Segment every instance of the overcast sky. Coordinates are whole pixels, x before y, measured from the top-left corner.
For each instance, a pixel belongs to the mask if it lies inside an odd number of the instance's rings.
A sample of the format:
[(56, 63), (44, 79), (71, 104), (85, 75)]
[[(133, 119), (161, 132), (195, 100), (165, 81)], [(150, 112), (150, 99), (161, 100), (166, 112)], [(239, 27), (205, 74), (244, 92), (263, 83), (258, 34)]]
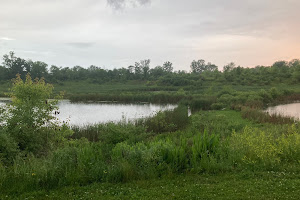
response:
[(142, 0), (0, 0), (0, 56), (6, 54), (12, 50), (20, 57), (43, 61), (49, 64), (72, 67), (78, 65), (85, 67), (96, 65), (107, 69), (127, 67), (142, 59), (151, 59), (151, 67), (162, 65), (164, 61), (172, 61), (176, 70), (188, 70), (192, 60), (203, 59), (216, 64), (221, 68), (231, 61), (244, 67), (252, 67), (258, 65), (269, 65), (278, 60), (290, 60), (294, 58), (300, 58), (300, 0), (294, 0)]

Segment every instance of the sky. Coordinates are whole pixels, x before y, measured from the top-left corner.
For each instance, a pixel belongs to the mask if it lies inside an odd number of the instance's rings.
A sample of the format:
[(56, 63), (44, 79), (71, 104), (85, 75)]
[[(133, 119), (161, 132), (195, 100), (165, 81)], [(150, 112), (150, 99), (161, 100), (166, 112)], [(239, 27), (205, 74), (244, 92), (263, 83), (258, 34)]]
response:
[(14, 51), (18, 57), (42, 61), (52, 65), (72, 67), (78, 65), (85, 67), (95, 65), (107, 69), (126, 67), (144, 59), (151, 59), (151, 68), (162, 64), (166, 61), (172, 61), (175, 70), (190, 70), (190, 63), (194, 60), (202, 59), (222, 67), (230, 62), (234, 62), (238, 65), (245, 67), (253, 67), (259, 65), (269, 65), (279, 60), (289, 60), (300, 57), (300, 0), (174, 0), (12, 0), (0, 0), (0, 57), (10, 51)]

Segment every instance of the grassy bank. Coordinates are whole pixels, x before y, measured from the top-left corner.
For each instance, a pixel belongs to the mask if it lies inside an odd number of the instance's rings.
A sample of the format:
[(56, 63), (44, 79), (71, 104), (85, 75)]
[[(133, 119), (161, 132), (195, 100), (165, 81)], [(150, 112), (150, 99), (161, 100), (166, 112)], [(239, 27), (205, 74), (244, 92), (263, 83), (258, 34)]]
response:
[(194, 175), (187, 174), (148, 180), (134, 181), (127, 183), (119, 183), (115, 184), (107, 183), (96, 183), (86, 186), (81, 186), (67, 187), (49, 191), (44, 190), (35, 192), (27, 193), (17, 196), (13, 195), (9, 196), (2, 196), (1, 199), (53, 199), (57, 200), (74, 199), (157, 199), (242, 199), (298, 199), (300, 194), (298, 187), (300, 183), (300, 178), (299, 174), (293, 173), (268, 171), (263, 173), (242, 173), (234, 174), (230, 173), (213, 175), (208, 174)]
[[(13, 165), (8, 167), (0, 165), (1, 195), (11, 197), (40, 196), (47, 195), (53, 198), (62, 198), (61, 194), (70, 193), (69, 198), (80, 196), (86, 198), (102, 195), (113, 198), (112, 194), (117, 194), (119, 199), (131, 194), (123, 188), (136, 188), (136, 195), (150, 194), (144, 197), (166, 197), (164, 193), (158, 192), (154, 183), (167, 185), (168, 195), (173, 194), (181, 198), (188, 189), (190, 197), (202, 196), (211, 199), (213, 194), (223, 195), (233, 195), (232, 185), (237, 187), (237, 191), (241, 196), (244, 191), (249, 191), (249, 195), (256, 192), (269, 198), (286, 195), (294, 188), (298, 181), (295, 177), (299, 177), (300, 143), (299, 124), (275, 124), (257, 122), (243, 117), (239, 111), (203, 111), (195, 114), (186, 121), (180, 120), (186, 113), (182, 112), (172, 113), (178, 117), (165, 123), (172, 125), (167, 129), (159, 123), (170, 118), (171, 114), (158, 115), (143, 122), (135, 124), (112, 124), (98, 125), (74, 129), (74, 134), (54, 151), (44, 157), (27, 156), (15, 158)], [(269, 192), (269, 184), (279, 180), (285, 182), (287, 190), (281, 190), (274, 193)], [(186, 176), (187, 182), (181, 191), (173, 187), (182, 184), (173, 181), (182, 179)], [(209, 187), (200, 180), (204, 177), (213, 182)], [(207, 191), (201, 195), (197, 190), (202, 185)], [(80, 191), (95, 191), (99, 187), (98, 192), (81, 194)], [(145, 184), (151, 184), (147, 189), (137, 190)], [(251, 183), (261, 185), (262, 189), (251, 187)], [(260, 173), (265, 175), (241, 176)], [(87, 186), (73, 193), (80, 186)], [(101, 194), (101, 190), (109, 192)], [(193, 186), (198, 183), (198, 187)], [(279, 187), (283, 186), (276, 183)]]

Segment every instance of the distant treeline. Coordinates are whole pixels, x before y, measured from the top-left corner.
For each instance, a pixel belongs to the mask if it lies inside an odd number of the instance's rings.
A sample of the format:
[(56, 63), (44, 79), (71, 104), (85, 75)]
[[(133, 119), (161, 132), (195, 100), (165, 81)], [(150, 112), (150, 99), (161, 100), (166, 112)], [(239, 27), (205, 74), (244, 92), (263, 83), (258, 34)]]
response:
[(190, 66), (190, 72), (182, 71), (174, 71), (171, 61), (166, 62), (161, 66), (150, 68), (150, 59), (143, 60), (125, 68), (114, 69), (110, 70), (101, 68), (93, 65), (88, 68), (84, 68), (79, 66), (69, 67), (60, 67), (53, 65), (49, 67), (46, 63), (39, 61), (26, 60), (16, 56), (14, 52), (10, 52), (3, 56), (3, 62), (0, 66), (0, 81), (6, 81), (15, 78), (16, 74), (20, 74), (22, 78), (29, 72), (33, 78), (39, 78), (44, 77), (47, 82), (55, 83), (67, 81), (78, 81), (87, 80), (93, 83), (122, 82), (133, 80), (149, 81), (148, 84), (154, 84), (160, 86), (177, 86), (200, 85), (205, 82), (212, 82), (227, 83), (235, 85), (268, 85), (281, 83), (292, 84), (296, 84), (300, 82), (300, 60), (295, 59), (289, 62), (285, 61), (277, 61), (271, 66), (258, 66), (254, 68), (244, 68), (231, 63), (223, 67), (222, 71), (215, 65), (203, 60), (193, 61)]

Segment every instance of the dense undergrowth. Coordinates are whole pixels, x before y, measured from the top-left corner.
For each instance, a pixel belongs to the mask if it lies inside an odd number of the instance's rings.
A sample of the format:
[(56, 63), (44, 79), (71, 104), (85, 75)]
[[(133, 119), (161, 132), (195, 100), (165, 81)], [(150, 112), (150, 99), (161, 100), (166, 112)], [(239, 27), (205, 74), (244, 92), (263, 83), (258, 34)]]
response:
[[(45, 156), (35, 156), (31, 153), (24, 156), (16, 156), (11, 165), (0, 164), (0, 188), (3, 193), (21, 193), (35, 190), (50, 189), (63, 186), (87, 185), (93, 182), (122, 182), (160, 177), (172, 174), (191, 173), (210, 173), (237, 172), (246, 170), (255, 171), (286, 171), (299, 172), (300, 152), (300, 130), (298, 124), (281, 124), (274, 125), (258, 123), (243, 118), (239, 112), (233, 111), (202, 111), (190, 117), (183, 126), (175, 120), (171, 123), (178, 126), (176, 130), (172, 127), (166, 129), (158, 124), (164, 116), (158, 115), (150, 119), (151, 123), (128, 124), (102, 124), (80, 128), (73, 128), (74, 134), (56, 149)], [(178, 117), (187, 118), (185, 113), (175, 112)]]

